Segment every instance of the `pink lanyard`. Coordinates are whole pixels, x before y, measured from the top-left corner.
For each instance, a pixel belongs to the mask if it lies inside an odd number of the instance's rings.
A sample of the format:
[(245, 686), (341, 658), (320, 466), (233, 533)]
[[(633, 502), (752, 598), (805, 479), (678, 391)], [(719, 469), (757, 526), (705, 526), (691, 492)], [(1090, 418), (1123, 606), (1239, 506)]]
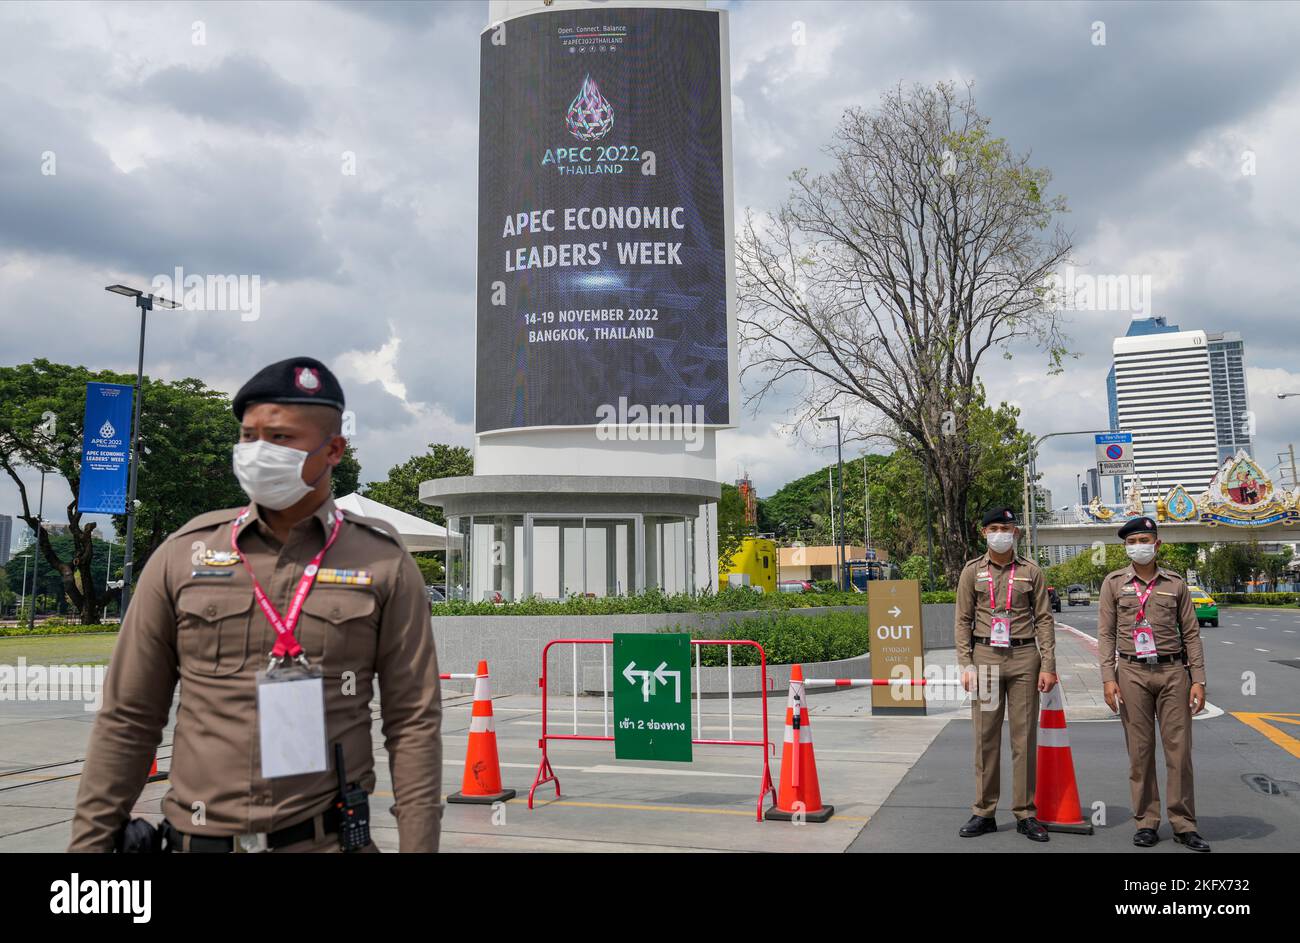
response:
[[(1013, 560), (1008, 579), (1006, 603), (1006, 611), (1010, 614), (1012, 601), (1012, 592), (1015, 575), (1015, 564)], [(992, 612), (996, 614), (995, 580), (990, 569), (989, 580), (989, 589), (990, 607)]]
[(1151, 583), (1147, 585), (1145, 593), (1139, 592), (1139, 580), (1135, 577), (1133, 584), (1136, 593), (1139, 593), (1139, 602), (1137, 616), (1137, 621), (1135, 625), (1140, 624), (1145, 620), (1145, 606), (1158, 580), (1158, 575), (1152, 579)]
[(250, 510), (246, 507), (236, 519), (232, 528), (231, 546), (234, 551), (246, 568), (251, 580), (256, 601), (277, 634), (277, 640), (271, 654), (272, 659), (299, 658), (303, 651), (294, 634), (303, 604), (314, 583), (324, 556), (340, 532), (343, 515), (341, 511), (334, 510), (334, 525), (323, 547), (306, 567), (292, 598), (286, 615), (282, 617), (271, 602), (258, 581), (251, 567), (237, 546), (237, 535)]

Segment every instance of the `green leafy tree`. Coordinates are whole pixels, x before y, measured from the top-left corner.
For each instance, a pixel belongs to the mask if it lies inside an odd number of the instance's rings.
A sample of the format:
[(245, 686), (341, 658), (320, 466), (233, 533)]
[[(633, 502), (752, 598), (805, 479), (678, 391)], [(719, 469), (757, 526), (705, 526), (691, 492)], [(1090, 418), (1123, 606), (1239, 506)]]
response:
[(353, 446), (350, 442), (346, 447), (343, 455), (339, 463), (332, 472), (332, 491), (335, 496), (344, 496), (358, 491), (361, 466), (356, 456)]
[(365, 497), (439, 525), (445, 525), (445, 517), (440, 508), (419, 502), (419, 487), (421, 482), (436, 478), (473, 475), (473, 456), (466, 447), (431, 442), (428, 453), (412, 457), (390, 469), (385, 479), (367, 484), (362, 492)]
[(729, 561), (740, 548), (744, 537), (752, 535), (754, 529), (746, 523), (744, 501), (735, 485), (724, 482), (721, 485), (721, 494), (717, 508), (718, 552), (720, 561)]
[[(80, 482), (80, 458), (86, 382), (133, 383), (135, 377), (38, 359), (28, 364), (0, 368), (0, 466), (19, 490), (20, 518), (35, 532), (42, 563), (58, 574), (63, 593), (86, 622), (99, 622), (107, 595), (101, 582), (92, 578), (97, 543), (92, 537), (94, 522), (85, 522), (76, 500)], [(230, 453), (238, 428), (226, 396), (193, 378), (167, 383), (144, 378), (142, 386), (139, 466), (137, 475), (136, 574), (169, 532), (199, 512), (240, 504), (245, 499), (231, 471)], [(61, 554), (45, 526), (37, 522), (33, 500), (18, 470), (23, 466), (45, 469), (62, 477), (75, 498), (65, 507), (70, 540)], [(125, 516), (114, 516), (115, 530), (125, 532)]]

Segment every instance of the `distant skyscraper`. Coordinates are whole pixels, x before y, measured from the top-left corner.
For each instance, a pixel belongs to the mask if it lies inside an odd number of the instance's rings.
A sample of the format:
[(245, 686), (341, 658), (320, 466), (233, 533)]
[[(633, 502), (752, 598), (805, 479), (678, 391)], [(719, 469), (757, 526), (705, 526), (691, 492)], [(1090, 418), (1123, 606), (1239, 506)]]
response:
[(1241, 450), (1253, 453), (1253, 441), (1248, 417), (1249, 400), (1244, 369), (1244, 347), (1240, 334), (1236, 332), (1207, 333), (1207, 338), (1218, 440), (1218, 458), (1220, 465)]
[[(1114, 401), (1119, 429), (1133, 434), (1136, 471), (1142, 481), (1144, 498), (1151, 500), (1181, 482), (1192, 496), (1202, 493), (1219, 467), (1217, 434), (1207, 335), (1203, 330), (1168, 332), (1161, 331), (1115, 339), (1113, 343)], [(1124, 489), (1130, 484), (1126, 476)]]
[[(1180, 330), (1178, 325), (1168, 325), (1166, 317), (1137, 318), (1130, 322), (1125, 336), (1130, 337), (1149, 336), (1147, 335), (1174, 333)], [(1116, 370), (1113, 363), (1107, 377), (1107, 383), (1110, 429), (1114, 431), (1121, 431), (1116, 388)], [(1110, 476), (1113, 483), (1114, 502), (1119, 503), (1124, 500), (1122, 479), (1118, 476)]]
[(1100, 477), (1095, 465), (1086, 470), (1084, 488), (1087, 494), (1085, 503), (1089, 502), (1095, 497), (1100, 495), (1101, 488), (1100, 483)]
[(12, 537), (12, 518), (10, 515), (0, 514), (0, 566), (6, 565), (10, 558), (10, 548)]

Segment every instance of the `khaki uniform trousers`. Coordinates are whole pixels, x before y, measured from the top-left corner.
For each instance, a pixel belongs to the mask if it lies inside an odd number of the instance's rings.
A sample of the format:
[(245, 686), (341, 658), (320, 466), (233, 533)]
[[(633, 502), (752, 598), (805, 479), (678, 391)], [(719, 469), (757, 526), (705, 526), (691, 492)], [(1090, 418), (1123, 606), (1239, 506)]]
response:
[(971, 813), (984, 817), (993, 817), (1000, 795), (1000, 748), (1004, 713), (1009, 715), (1013, 768), (1013, 813), (1018, 821), (1035, 815), (1036, 758), (1039, 702), (1040, 698), (1037, 686), (1041, 660), (1035, 643), (1000, 649), (976, 641), (971, 651), (978, 687), (972, 698), (976, 795)]
[(1120, 714), (1130, 761), (1130, 784), (1134, 819), (1138, 828), (1158, 829), (1161, 821), (1161, 807), (1155, 757), (1155, 737), (1157, 720), (1165, 760), (1168, 818), (1175, 833), (1196, 830), (1192, 758), (1192, 714), (1189, 704), (1191, 680), (1186, 667), (1180, 662), (1153, 665), (1133, 663), (1121, 656), (1117, 664), (1117, 680), (1122, 700)]

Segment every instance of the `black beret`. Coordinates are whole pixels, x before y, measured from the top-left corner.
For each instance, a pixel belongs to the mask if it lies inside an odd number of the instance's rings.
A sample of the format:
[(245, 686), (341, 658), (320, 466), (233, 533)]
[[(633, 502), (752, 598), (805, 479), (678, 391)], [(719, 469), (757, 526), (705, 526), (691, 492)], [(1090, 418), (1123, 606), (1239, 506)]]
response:
[(1011, 508), (1003, 506), (991, 509), (986, 512), (983, 517), (981, 526), (986, 526), (995, 523), (1005, 523), (1016, 524), (1016, 518), (1015, 513)]
[(1118, 536), (1122, 541), (1132, 534), (1142, 532), (1150, 533), (1154, 536), (1157, 532), (1156, 522), (1151, 518), (1147, 516), (1132, 518), (1124, 524), (1118, 532)]
[(263, 368), (241, 387), (233, 401), (233, 413), (241, 421), (246, 406), (263, 402), (312, 404), (329, 406), (342, 412), (344, 408), (344, 397), (342, 389), (333, 373), (318, 360), (308, 357), (295, 357), (275, 363)]

